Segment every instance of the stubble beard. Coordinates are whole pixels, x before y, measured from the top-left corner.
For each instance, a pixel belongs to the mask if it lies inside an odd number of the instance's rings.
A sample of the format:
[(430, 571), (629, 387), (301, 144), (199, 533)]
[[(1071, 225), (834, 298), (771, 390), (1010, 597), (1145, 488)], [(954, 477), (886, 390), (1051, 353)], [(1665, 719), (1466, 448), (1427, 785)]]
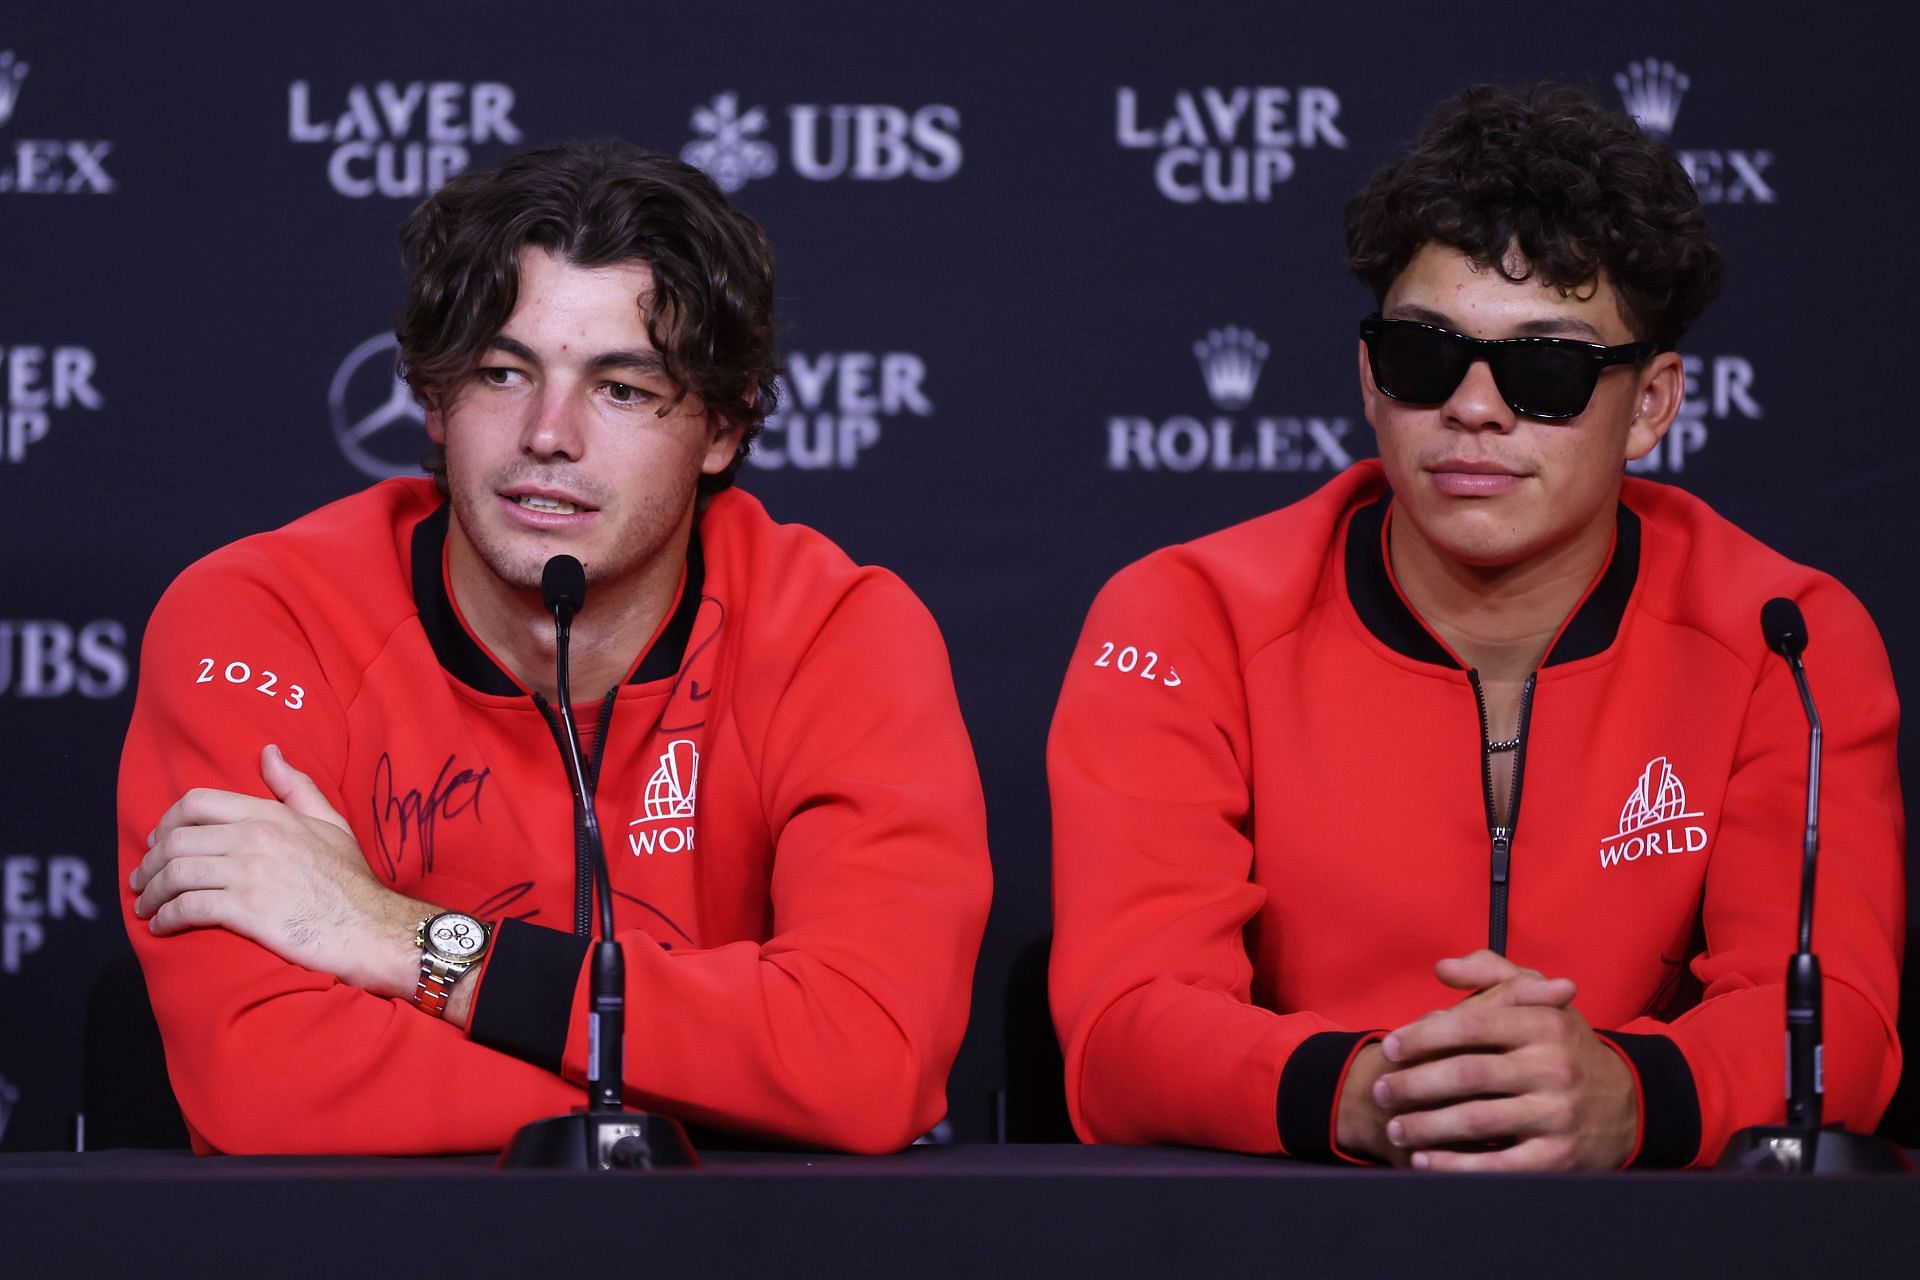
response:
[[(531, 534), (503, 534), (498, 528), (499, 516), (493, 509), (498, 490), (529, 477), (511, 476), (476, 487), (463, 487), (449, 468), (448, 481), (455, 515), (470, 546), (491, 575), (511, 590), (539, 592), (547, 560), (560, 553), (579, 553), (556, 538), (547, 546), (528, 542)], [(684, 509), (666, 496), (651, 492), (630, 512), (616, 542), (599, 557), (580, 556), (590, 584), (618, 582), (642, 570), (669, 545)], [(693, 479), (688, 480), (686, 507), (692, 506)], [(597, 509), (603, 513), (609, 509), (602, 503)]]

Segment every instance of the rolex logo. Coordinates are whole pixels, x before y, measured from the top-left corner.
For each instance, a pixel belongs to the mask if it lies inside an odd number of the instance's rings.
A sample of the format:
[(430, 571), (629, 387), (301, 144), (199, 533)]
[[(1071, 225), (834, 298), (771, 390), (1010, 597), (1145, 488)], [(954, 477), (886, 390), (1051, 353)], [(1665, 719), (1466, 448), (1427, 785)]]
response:
[(1615, 80), (1625, 111), (1634, 118), (1648, 136), (1663, 142), (1672, 134), (1682, 99), (1690, 86), (1690, 79), (1670, 63), (1650, 58), (1632, 65), (1624, 72), (1615, 75)]
[(29, 72), (28, 64), (16, 61), (14, 54), (9, 50), (0, 52), (0, 127), (9, 122), (18, 99), (21, 83)]
[(1249, 330), (1229, 326), (1213, 330), (1193, 345), (1194, 353), (1200, 364), (1209, 394), (1217, 407), (1223, 410), (1239, 410), (1251, 401), (1263, 366), (1269, 354), (1269, 346)]

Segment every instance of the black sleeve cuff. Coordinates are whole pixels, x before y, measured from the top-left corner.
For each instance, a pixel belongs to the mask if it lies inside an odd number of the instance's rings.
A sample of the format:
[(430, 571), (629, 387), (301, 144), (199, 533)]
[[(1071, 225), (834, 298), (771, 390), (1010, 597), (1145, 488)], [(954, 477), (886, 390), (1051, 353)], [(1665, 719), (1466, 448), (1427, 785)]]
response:
[(591, 945), (591, 939), (515, 920), (504, 920), (496, 931), (485, 970), (483, 989), (476, 1001), (468, 1031), (473, 1041), (510, 1054), (558, 1074), (562, 1067), (575, 991)]
[(1664, 1035), (1598, 1032), (1627, 1056), (1639, 1078), (1642, 1110), (1642, 1131), (1639, 1151), (1628, 1167), (1643, 1168), (1681, 1168), (1689, 1164), (1698, 1156), (1701, 1139), (1701, 1119), (1696, 1085), (1684, 1056), (1672, 1040)]
[(1348, 1063), (1358, 1045), (1377, 1032), (1357, 1032), (1321, 1032), (1307, 1038), (1294, 1051), (1283, 1070), (1277, 1100), (1278, 1131), (1283, 1150), (1290, 1156), (1307, 1159), (1333, 1159), (1333, 1118), (1338, 1089)]

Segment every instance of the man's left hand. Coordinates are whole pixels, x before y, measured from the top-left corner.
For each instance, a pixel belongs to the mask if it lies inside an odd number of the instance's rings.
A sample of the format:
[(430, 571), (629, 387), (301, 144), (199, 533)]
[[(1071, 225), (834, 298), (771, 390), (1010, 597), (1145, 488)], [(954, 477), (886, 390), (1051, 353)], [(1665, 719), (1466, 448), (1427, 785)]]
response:
[[(1565, 980), (1545, 980), (1487, 951), (1440, 962), (1435, 971), (1446, 984), (1478, 993), (1449, 1009), (1430, 1014), (1388, 1035), (1382, 1048), (1392, 1068), (1375, 1082), (1376, 1099), (1399, 1114), (1388, 1125), (1389, 1140), (1412, 1153), (1414, 1167), (1446, 1170), (1612, 1169), (1624, 1164), (1638, 1136), (1638, 1098), (1632, 1072), (1571, 1005), (1574, 984)], [(1498, 1150), (1460, 1151), (1445, 1148), (1490, 1142), (1510, 1143)]]
[(188, 792), (167, 811), (149, 837), (149, 850), (128, 881), (138, 896), (134, 910), (158, 936), (215, 925), (249, 938), (284, 959), (383, 996), (410, 995), (418, 978), (418, 953), (412, 943), (415, 924), (432, 909), (384, 887), (375, 879), (351, 830), (309, 776), (290, 766), (275, 745), (262, 752), (261, 775), (275, 800), (204, 787)]

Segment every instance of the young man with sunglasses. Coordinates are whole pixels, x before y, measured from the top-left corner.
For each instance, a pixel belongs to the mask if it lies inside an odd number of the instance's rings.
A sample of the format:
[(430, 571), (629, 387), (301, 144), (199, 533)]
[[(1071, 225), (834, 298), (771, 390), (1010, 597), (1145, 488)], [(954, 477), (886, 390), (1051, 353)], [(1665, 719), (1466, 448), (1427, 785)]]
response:
[(1826, 976), (1826, 1117), (1871, 1129), (1900, 1076), (1895, 1014), (1904, 913), (1894, 688), (1880, 639), (1859, 603), (1830, 578), (1773, 554), (1680, 490), (1622, 476), (1666, 433), (1685, 393), (1677, 340), (1718, 291), (1720, 261), (1688, 178), (1669, 152), (1577, 91), (1472, 89), (1442, 106), (1406, 155), (1378, 172), (1347, 209), (1350, 263), (1379, 305), (1361, 327), (1357, 376), (1380, 454), (1285, 510), (1151, 556), (1118, 574), (1096, 600), (1067, 677), (1050, 742), (1057, 917), (1051, 981), (1074, 1123), (1085, 1140), (1177, 1143), (1454, 1170), (1710, 1164), (1736, 1129), (1782, 1118), (1783, 972), (1795, 939), (1807, 730), (1788, 669), (1762, 641), (1761, 603), (1787, 595), (1804, 610), (1826, 739), (1816, 936)]

